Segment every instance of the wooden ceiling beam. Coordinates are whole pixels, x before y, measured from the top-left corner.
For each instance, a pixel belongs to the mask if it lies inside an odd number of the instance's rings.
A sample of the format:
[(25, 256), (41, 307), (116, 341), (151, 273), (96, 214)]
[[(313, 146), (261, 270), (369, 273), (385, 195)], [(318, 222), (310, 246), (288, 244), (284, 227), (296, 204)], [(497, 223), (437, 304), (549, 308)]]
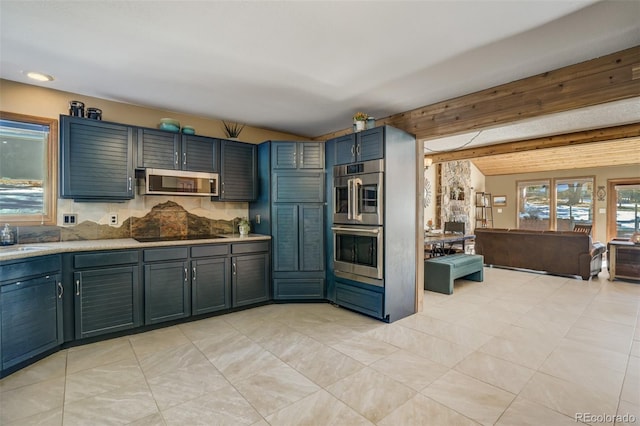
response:
[[(420, 140), (429, 139), (483, 129), (524, 119), (586, 107), (640, 96), (640, 45), (625, 50), (594, 59), (448, 100), (390, 116), (376, 121), (376, 125), (388, 124), (412, 133)], [(325, 140), (352, 132), (350, 128), (318, 136), (315, 140)]]
[(425, 156), (433, 159), (434, 163), (478, 158), (502, 154), (513, 153), (537, 150), (548, 148), (563, 147), (613, 140), (619, 140), (640, 137), (640, 122), (629, 124), (593, 130), (589, 130), (537, 138), (522, 141), (510, 142), (492, 145), (470, 148), (465, 150), (428, 154)]

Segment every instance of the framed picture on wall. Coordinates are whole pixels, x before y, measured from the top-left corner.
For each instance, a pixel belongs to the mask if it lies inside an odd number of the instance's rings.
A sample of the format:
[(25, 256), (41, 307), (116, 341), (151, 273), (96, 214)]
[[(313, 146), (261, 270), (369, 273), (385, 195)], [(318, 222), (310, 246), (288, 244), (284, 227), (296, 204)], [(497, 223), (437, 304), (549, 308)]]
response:
[(496, 206), (506, 206), (506, 196), (504, 195), (495, 195), (497, 196), (493, 196), (493, 205)]

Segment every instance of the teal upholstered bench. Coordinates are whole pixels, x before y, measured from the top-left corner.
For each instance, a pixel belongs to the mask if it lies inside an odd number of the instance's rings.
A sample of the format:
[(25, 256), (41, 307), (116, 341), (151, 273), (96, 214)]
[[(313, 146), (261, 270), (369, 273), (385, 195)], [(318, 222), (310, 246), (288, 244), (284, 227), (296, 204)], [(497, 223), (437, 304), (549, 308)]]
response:
[(484, 259), (482, 255), (460, 254), (448, 255), (424, 260), (424, 286), (425, 290), (433, 291), (445, 294), (453, 294), (454, 280), (458, 278), (463, 278), (474, 281), (483, 282), (483, 269)]

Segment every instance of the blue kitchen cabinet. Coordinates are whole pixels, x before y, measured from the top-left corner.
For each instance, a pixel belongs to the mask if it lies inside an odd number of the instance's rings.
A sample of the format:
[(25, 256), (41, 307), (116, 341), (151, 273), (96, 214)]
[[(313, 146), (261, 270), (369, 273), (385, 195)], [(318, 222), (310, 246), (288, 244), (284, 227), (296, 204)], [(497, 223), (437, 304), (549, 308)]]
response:
[(60, 161), (60, 198), (69, 198), (87, 201), (92, 200), (124, 200), (134, 198), (135, 188), (134, 181), (133, 152), (133, 129), (129, 126), (75, 117), (61, 116)]
[(213, 200), (226, 201), (251, 201), (256, 199), (257, 195), (257, 150), (255, 145), (251, 144), (227, 140), (221, 140), (220, 157), (220, 193), (219, 197), (214, 197)]
[(219, 173), (219, 147), (220, 143), (219, 139), (193, 135), (181, 135), (181, 146), (182, 150), (181, 154), (182, 166), (183, 170), (215, 173)]
[(216, 173), (219, 168), (219, 139), (193, 135), (187, 135), (160, 130), (144, 128), (137, 128), (137, 156), (138, 160), (137, 167), (142, 168), (150, 168), (184, 170)]
[(153, 324), (188, 317), (191, 313), (191, 285), (188, 260), (188, 247), (171, 247), (167, 248), (149, 249), (143, 250), (144, 271), (145, 324)]
[(331, 140), (335, 148), (335, 164), (338, 165), (384, 158), (384, 136), (385, 126), (375, 128), (352, 134), (342, 136)]
[(324, 170), (324, 147), (322, 143), (316, 142), (305, 142), (283, 141), (279, 141), (271, 144), (272, 154), (271, 152), (272, 166), (272, 170), (298, 170), (317, 169)]
[(198, 315), (231, 308), (231, 264), (228, 256), (230, 244), (217, 244), (215, 245), (204, 245), (191, 247), (191, 271), (192, 315)]
[(324, 180), (324, 171), (302, 171), (298, 172), (284, 171), (277, 171), (272, 174), (272, 195), (274, 203), (306, 202), (313, 203), (323, 203), (325, 199)]
[(137, 128), (137, 154), (138, 162), (137, 167), (142, 168), (175, 169), (181, 169), (180, 146), (180, 134), (166, 131), (143, 128)]
[(259, 242), (245, 243), (231, 243), (232, 286), (232, 307), (239, 307), (264, 302), (270, 300), (270, 258), (269, 251), (270, 249), (268, 240)]
[(62, 297), (63, 291), (60, 272), (61, 267), (59, 254), (34, 258), (28, 260), (3, 262), (0, 272), (0, 369), (4, 373), (57, 347), (63, 343), (63, 304)]
[(300, 203), (296, 204), (276, 203), (273, 207), (273, 248), (274, 298), (279, 300), (288, 299), (324, 299), (324, 275), (325, 271), (324, 252), (324, 205), (319, 203)]
[(249, 205), (250, 215), (256, 232), (272, 235), (272, 246), (273, 298), (277, 300), (309, 300), (325, 298), (325, 211), (325, 197), (324, 144), (315, 142), (283, 141), (267, 141), (259, 146), (258, 153), (260, 192), (258, 200)]
[(274, 238), (273, 251), (274, 262), (273, 266), (274, 272), (291, 272), (324, 271), (324, 240), (323, 236), (324, 228), (323, 204), (305, 203), (295, 204), (279, 203), (273, 206), (273, 234)]
[(73, 279), (75, 331), (75, 339), (81, 339), (134, 328), (142, 325), (141, 316), (141, 303), (139, 279), (139, 250), (124, 250), (123, 251), (91, 252), (73, 255)]

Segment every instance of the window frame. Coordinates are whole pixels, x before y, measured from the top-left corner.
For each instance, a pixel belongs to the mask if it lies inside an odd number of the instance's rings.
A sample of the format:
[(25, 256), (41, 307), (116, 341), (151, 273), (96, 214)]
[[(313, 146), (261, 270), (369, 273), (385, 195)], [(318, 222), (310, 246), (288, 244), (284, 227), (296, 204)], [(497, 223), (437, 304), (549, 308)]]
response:
[(0, 215), (0, 222), (19, 226), (40, 225), (57, 225), (58, 152), (58, 120), (50, 118), (0, 111), (0, 118), (6, 120), (49, 126), (49, 132), (45, 155), (47, 169), (43, 175), (45, 176), (43, 187), (44, 209), (43, 213), (39, 214), (21, 215)]
[(591, 208), (592, 226), (592, 235), (595, 235), (596, 222), (595, 217), (595, 208), (596, 176), (592, 175), (586, 176), (554, 177), (533, 179), (527, 180), (517, 180), (516, 183), (516, 228), (520, 229), (519, 207), (521, 202), (520, 186), (524, 185), (541, 184), (549, 184), (549, 226), (548, 230), (557, 230), (557, 186), (558, 182), (564, 182), (574, 180), (592, 180)]
[(617, 237), (617, 225), (616, 227), (617, 219), (616, 215), (617, 207), (616, 205), (617, 201), (617, 197), (613, 195), (616, 193), (615, 187), (619, 185), (635, 185), (640, 184), (640, 178), (616, 178), (607, 180), (607, 188), (606, 199), (607, 207), (606, 211), (607, 233), (606, 238), (608, 242)]

